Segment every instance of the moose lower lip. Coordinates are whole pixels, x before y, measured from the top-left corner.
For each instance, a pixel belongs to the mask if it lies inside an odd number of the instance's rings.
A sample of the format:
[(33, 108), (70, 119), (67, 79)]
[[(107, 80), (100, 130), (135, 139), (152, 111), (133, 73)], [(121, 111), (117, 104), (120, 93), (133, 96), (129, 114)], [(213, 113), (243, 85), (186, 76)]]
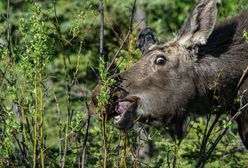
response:
[(123, 115), (119, 115), (115, 116), (114, 120), (115, 118), (115, 122), (119, 122), (121, 120), (122, 116)]
[(117, 114), (114, 118), (114, 119), (116, 123), (120, 122), (123, 117), (124, 113), (125, 115), (126, 109), (124, 110), (123, 108), (120, 114), (120, 112), (117, 112)]

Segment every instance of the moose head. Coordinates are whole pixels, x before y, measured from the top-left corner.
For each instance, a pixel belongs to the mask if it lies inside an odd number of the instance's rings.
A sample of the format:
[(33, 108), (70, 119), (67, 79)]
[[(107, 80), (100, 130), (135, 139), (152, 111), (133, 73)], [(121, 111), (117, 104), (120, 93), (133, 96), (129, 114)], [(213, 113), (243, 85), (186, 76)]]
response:
[[(114, 123), (119, 129), (128, 130), (137, 121), (145, 122), (158, 121), (164, 125), (169, 127), (170, 133), (178, 138), (183, 138), (184, 131), (184, 122), (186, 117), (189, 112), (200, 112), (205, 113), (210, 107), (211, 100), (209, 100), (209, 87), (220, 71), (225, 70), (226, 66), (225, 63), (220, 63), (223, 59), (209, 55), (209, 59), (201, 60), (205, 56), (204, 47), (209, 49), (209, 46), (217, 45), (214, 48), (224, 53), (222, 43), (213, 42), (214, 40), (225, 36), (229, 36), (226, 41), (232, 38), (230, 33), (226, 35), (216, 37), (211, 39), (212, 43), (207, 45), (208, 41), (214, 30), (217, 16), (216, 0), (199, 0), (195, 5), (190, 15), (187, 19), (182, 27), (173, 39), (165, 43), (159, 44), (156, 39), (151, 29), (145, 28), (140, 32), (138, 40), (138, 45), (143, 55), (141, 59), (131, 67), (125, 71), (113, 76), (118, 85), (115, 93), (115, 106), (111, 109), (115, 112)], [(235, 86), (245, 64), (240, 64), (240, 69), (236, 68), (237, 72), (233, 73), (234, 77), (230, 77), (226, 84), (232, 88), (225, 87), (226, 94)], [(224, 100), (230, 100), (226, 96)], [(223, 73), (228, 75), (228, 72)]]

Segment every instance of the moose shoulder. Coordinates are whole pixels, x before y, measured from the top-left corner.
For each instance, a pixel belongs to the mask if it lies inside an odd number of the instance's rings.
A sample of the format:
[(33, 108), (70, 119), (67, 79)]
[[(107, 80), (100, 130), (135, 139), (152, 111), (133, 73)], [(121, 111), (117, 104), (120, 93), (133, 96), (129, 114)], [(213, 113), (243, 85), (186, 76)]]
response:
[[(237, 96), (238, 90), (243, 94), (243, 104), (248, 103), (248, 92), (244, 92), (248, 87), (248, 80), (245, 75), (240, 84), (238, 84), (242, 75), (248, 64), (248, 46), (243, 37), (243, 32), (248, 30), (248, 10), (244, 11), (240, 15), (225, 21), (215, 26), (217, 14), (216, 4), (216, 0), (199, 0), (194, 7), (190, 15), (181, 29), (177, 34), (174, 39), (162, 44), (158, 44), (151, 30), (147, 28), (140, 33), (139, 40), (139, 46), (144, 56), (136, 63), (126, 71), (115, 75), (118, 85), (113, 87), (117, 88), (113, 97), (115, 103), (115, 125), (121, 129), (129, 129), (137, 119), (140, 121), (147, 121), (156, 120), (169, 127), (171, 135), (178, 138), (183, 138), (184, 130), (184, 121), (189, 113), (200, 113), (205, 114), (210, 113), (213, 105), (218, 105), (222, 111), (226, 111), (235, 112), (236, 109), (232, 106), (234, 98)], [(237, 119), (240, 135), (247, 149), (248, 147), (248, 108), (244, 108), (241, 114)]]

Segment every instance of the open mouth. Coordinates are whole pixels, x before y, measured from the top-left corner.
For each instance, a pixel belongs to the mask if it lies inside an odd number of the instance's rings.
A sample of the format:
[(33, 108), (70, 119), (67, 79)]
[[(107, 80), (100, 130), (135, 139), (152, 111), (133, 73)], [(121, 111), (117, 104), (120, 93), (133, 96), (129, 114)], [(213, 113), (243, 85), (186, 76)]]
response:
[(137, 117), (136, 109), (137, 107), (137, 98), (135, 97), (129, 97), (129, 99), (126, 98), (121, 100), (117, 101), (115, 105), (115, 114), (116, 114), (114, 118), (114, 122), (117, 128), (124, 130), (126, 130), (130, 128), (133, 124), (135, 120)]
[(121, 101), (117, 102), (117, 103), (115, 107), (115, 111), (117, 114), (118, 115), (114, 117), (115, 123), (117, 123), (121, 121), (125, 113), (128, 111), (129, 107), (131, 107), (132, 103), (133, 102), (127, 101)]

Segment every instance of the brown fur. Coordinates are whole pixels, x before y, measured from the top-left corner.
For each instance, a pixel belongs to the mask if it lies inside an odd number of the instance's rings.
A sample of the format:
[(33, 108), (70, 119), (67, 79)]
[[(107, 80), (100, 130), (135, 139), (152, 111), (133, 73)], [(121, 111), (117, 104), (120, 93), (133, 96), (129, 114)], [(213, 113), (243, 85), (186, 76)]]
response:
[[(248, 29), (248, 12), (247, 10), (238, 16), (225, 21), (214, 28), (216, 18), (216, 5), (214, 0), (200, 0), (196, 5), (187, 21), (174, 39), (164, 44), (157, 45), (154, 40), (147, 40), (144, 32), (139, 38), (142, 42), (140, 45), (144, 55), (139, 61), (130, 68), (124, 72), (116, 75), (119, 82), (119, 87), (126, 91), (126, 97), (123, 98), (132, 102), (132, 97), (135, 97), (135, 109), (131, 107), (126, 115), (130, 114), (128, 121), (124, 118), (120, 122), (116, 123), (119, 128), (124, 129), (128, 129), (133, 123), (137, 117), (142, 121), (153, 120), (159, 121), (165, 126), (169, 126), (172, 136), (182, 139), (184, 135), (184, 123), (185, 119), (189, 113), (205, 114), (210, 113), (213, 106), (218, 104), (222, 111), (235, 111), (232, 104), (237, 93), (235, 90), (242, 74), (248, 63), (248, 45), (243, 38), (243, 31)], [(237, 119), (240, 135), (246, 147), (248, 148), (248, 108), (245, 108)], [(241, 93), (248, 88), (248, 80), (246, 76), (239, 88)], [(248, 103), (248, 92), (244, 92), (243, 104)], [(165, 64), (155, 64), (161, 58), (165, 58)], [(119, 101), (122, 101), (123, 97), (119, 97)]]

